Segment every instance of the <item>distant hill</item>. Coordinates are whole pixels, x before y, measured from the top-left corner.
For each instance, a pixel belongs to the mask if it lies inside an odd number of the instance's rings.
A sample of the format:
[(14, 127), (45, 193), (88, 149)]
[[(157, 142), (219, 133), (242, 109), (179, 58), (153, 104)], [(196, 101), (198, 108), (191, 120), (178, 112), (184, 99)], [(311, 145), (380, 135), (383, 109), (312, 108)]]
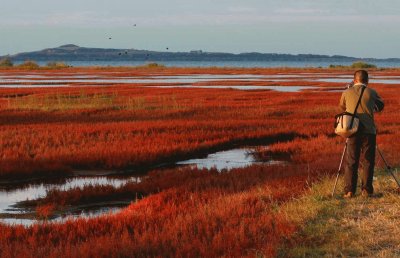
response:
[(16, 61), (32, 60), (37, 61), (212, 61), (300, 61), (329, 61), (333, 62), (348, 61), (356, 61), (360, 60), (369, 62), (374, 61), (393, 61), (399, 62), (400, 60), (395, 58), (387, 59), (361, 58), (342, 56), (336, 55), (330, 56), (326, 55), (304, 54), (292, 55), (294, 54), (259, 53), (255, 52), (235, 54), (231, 53), (211, 52), (204, 52), (200, 50), (185, 52), (163, 52), (132, 49), (120, 49), (92, 48), (82, 47), (72, 44), (67, 44), (59, 47), (46, 49), (38, 51), (20, 53), (8, 56), (11, 60)]

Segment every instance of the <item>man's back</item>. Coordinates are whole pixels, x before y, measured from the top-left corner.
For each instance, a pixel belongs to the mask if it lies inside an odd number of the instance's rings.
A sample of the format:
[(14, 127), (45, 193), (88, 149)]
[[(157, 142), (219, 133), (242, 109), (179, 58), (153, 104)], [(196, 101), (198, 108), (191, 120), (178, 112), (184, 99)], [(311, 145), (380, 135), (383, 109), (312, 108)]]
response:
[[(363, 94), (361, 101), (356, 113), (360, 120), (363, 126), (362, 131), (363, 133), (372, 134), (376, 134), (376, 127), (374, 121), (374, 111), (380, 111), (383, 109), (384, 105), (382, 100), (378, 94), (374, 89), (366, 87)], [(341, 98), (340, 102), (340, 106), (342, 110), (350, 113), (353, 113), (356, 106), (362, 90), (363, 84), (355, 84), (355, 85), (344, 91)]]

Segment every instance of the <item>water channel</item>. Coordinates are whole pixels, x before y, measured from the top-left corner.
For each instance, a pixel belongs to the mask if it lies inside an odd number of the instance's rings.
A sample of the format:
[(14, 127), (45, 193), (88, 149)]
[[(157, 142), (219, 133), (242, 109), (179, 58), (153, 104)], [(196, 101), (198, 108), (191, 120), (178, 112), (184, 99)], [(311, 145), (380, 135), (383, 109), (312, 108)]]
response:
[[(10, 224), (16, 224), (29, 225), (39, 222), (35, 219), (29, 218), (20, 218), (27, 210), (14, 207), (17, 203), (28, 200), (33, 200), (45, 196), (47, 192), (52, 189), (67, 190), (77, 187), (82, 187), (90, 185), (98, 185), (120, 187), (127, 183), (133, 182), (138, 184), (141, 180), (141, 177), (135, 176), (94, 176), (90, 177), (80, 176), (61, 180), (59, 182), (45, 181), (22, 185), (9, 186), (0, 188), (0, 213), (1, 217), (0, 222)], [(239, 148), (211, 153), (203, 158), (184, 160), (176, 163), (175, 167), (184, 166), (196, 166), (201, 169), (204, 168), (210, 169), (215, 168), (219, 171), (246, 167), (255, 164), (263, 164), (270, 165), (281, 164), (277, 161), (259, 162), (252, 154), (256, 146), (251, 147)], [(56, 218), (52, 221), (57, 222), (64, 221), (65, 219), (81, 217), (92, 217), (111, 212), (116, 212), (127, 204), (123, 205), (113, 205), (93, 208), (88, 210), (75, 211)]]

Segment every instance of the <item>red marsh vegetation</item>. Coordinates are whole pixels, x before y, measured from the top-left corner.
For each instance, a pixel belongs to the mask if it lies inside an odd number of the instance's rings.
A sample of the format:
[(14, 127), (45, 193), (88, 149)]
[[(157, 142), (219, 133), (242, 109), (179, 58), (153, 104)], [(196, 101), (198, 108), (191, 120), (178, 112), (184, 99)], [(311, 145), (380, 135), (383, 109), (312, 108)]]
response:
[[(75, 169), (108, 169), (133, 170), (192, 157), (215, 150), (226, 149), (236, 144), (269, 143), (267, 147), (258, 148), (256, 155), (261, 160), (284, 159), (289, 161), (284, 165), (257, 165), (220, 173), (213, 169), (179, 168), (152, 172), (141, 183), (124, 185), (120, 187), (90, 186), (63, 191), (51, 191), (42, 199), (35, 203), (38, 216), (47, 217), (62, 206), (75, 205), (96, 200), (111, 200), (117, 195), (131, 196), (132, 203), (120, 212), (95, 218), (72, 220), (57, 224), (45, 223), (28, 227), (0, 225), (0, 257), (66, 257), (197, 256), (252, 256), (257, 255), (274, 256), (282, 240), (291, 237), (298, 225), (293, 225), (277, 212), (279, 205), (303, 193), (308, 185), (322, 176), (336, 171), (344, 141), (333, 134), (333, 117), (338, 111), (340, 92), (318, 91), (284, 92), (261, 90), (148, 88), (137, 85), (124, 84), (107, 86), (0, 89), (0, 179), (4, 180), (67, 175)], [(326, 69), (211, 69), (177, 68), (138, 69), (116, 68), (107, 69), (93, 68), (84, 69), (70, 68), (56, 71), (65, 74), (77, 73), (110, 76), (117, 72), (126, 76), (194, 74), (289, 74), (311, 73), (307, 77), (319, 78), (321, 73), (333, 76), (351, 74), (352, 70)], [(400, 146), (396, 144), (400, 131), (399, 96), (398, 85), (376, 84), (370, 86), (377, 89), (387, 104), (384, 112), (376, 116), (378, 127), (378, 145), (393, 165), (399, 165)], [(343, 83), (315, 82), (294, 78), (288, 81), (264, 83), (248, 81), (245, 85), (315, 85), (324, 88), (343, 86)], [(392, 76), (400, 75), (396, 70), (372, 70), (372, 74)], [(22, 74), (27, 71), (9, 70), (1, 74), (13, 75)], [(54, 71), (39, 70), (33, 73), (54, 75)]]

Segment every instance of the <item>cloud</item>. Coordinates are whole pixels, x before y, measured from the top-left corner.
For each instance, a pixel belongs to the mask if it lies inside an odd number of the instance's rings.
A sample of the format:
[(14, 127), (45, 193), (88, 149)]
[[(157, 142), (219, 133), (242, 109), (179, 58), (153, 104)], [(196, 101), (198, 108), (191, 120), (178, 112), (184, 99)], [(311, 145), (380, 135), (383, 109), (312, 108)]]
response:
[(231, 6), (226, 9), (228, 13), (255, 13), (257, 10), (257, 8), (248, 6)]
[(328, 14), (329, 12), (329, 11), (324, 9), (310, 8), (281, 8), (274, 10), (275, 15), (276, 14), (283, 15), (315, 15)]

